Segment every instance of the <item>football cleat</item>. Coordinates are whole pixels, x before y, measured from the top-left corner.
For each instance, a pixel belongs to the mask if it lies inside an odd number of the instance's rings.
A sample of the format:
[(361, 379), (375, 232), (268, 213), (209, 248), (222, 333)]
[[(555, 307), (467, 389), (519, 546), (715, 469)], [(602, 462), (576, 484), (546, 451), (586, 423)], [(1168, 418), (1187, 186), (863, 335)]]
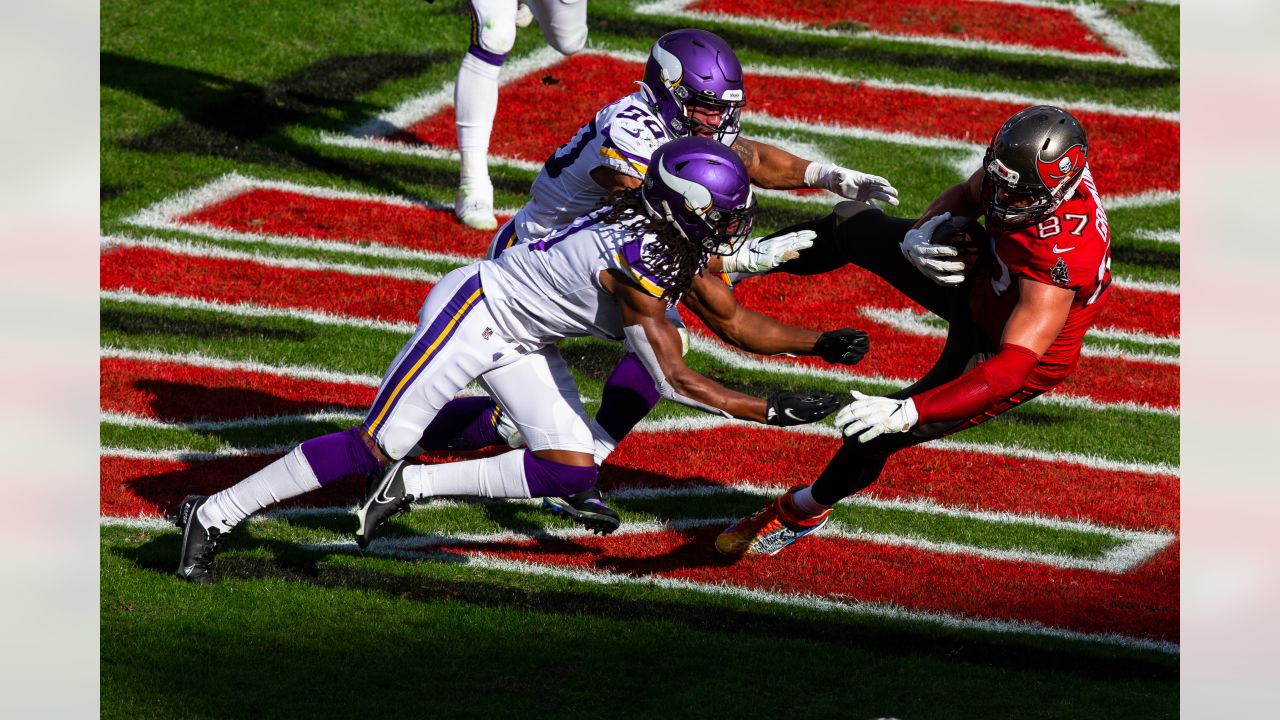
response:
[(739, 556), (748, 554), (757, 555), (775, 555), (799, 539), (825, 525), (830, 515), (830, 509), (817, 516), (807, 516), (797, 510), (792, 499), (795, 493), (806, 486), (797, 485), (752, 515), (738, 521), (722, 532), (715, 541), (716, 549), (723, 554)]
[(567, 497), (543, 498), (543, 507), (556, 515), (566, 517), (600, 535), (610, 534), (620, 526), (620, 518), (617, 512), (604, 503), (600, 493), (596, 488), (592, 488)]
[(462, 224), (480, 230), (491, 231), (497, 229), (497, 222), (493, 207), (493, 189), (491, 183), (462, 185), (459, 189), (455, 199), (455, 214)]
[(406, 493), (403, 477), (403, 471), (408, 465), (408, 461), (403, 459), (393, 463), (377, 480), (369, 484), (364, 502), (356, 509), (359, 525), (356, 532), (356, 542), (361, 549), (366, 548), (373, 539), (376, 529), (387, 519), (397, 514), (407, 511), (415, 497)]
[(207, 496), (193, 496), (184, 499), (177, 510), (175, 523), (183, 532), (180, 566), (176, 574), (186, 581), (199, 584), (216, 584), (211, 572), (211, 565), (215, 556), (222, 548), (226, 536), (216, 527), (204, 528), (197, 517), (197, 510), (207, 501)]

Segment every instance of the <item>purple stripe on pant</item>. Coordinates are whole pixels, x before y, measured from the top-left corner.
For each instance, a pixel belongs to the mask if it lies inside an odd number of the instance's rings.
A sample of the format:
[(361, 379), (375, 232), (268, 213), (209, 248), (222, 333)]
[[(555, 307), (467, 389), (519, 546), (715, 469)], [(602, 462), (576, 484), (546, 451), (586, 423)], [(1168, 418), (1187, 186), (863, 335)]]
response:
[(428, 357), (419, 365), (419, 361), (430, 351), (433, 357), (438, 355), (468, 314), (483, 297), (478, 297), (468, 306), (467, 301), (481, 288), (480, 274), (476, 271), (461, 285), (410, 350), (389, 374), (367, 416), (364, 425), (370, 436), (376, 438), (378, 428), (394, 410), (395, 405), (404, 395), (408, 387), (430, 364), (432, 357)]
[(515, 236), (515, 224), (514, 220), (508, 220), (499, 230), (493, 242), (489, 255), (489, 259), (496, 258), (516, 243), (517, 239)]
[(505, 60), (506, 54), (499, 54), (490, 52), (484, 49), (477, 44), (473, 44), (468, 47), (468, 53), (487, 63), (494, 66), (501, 66)]

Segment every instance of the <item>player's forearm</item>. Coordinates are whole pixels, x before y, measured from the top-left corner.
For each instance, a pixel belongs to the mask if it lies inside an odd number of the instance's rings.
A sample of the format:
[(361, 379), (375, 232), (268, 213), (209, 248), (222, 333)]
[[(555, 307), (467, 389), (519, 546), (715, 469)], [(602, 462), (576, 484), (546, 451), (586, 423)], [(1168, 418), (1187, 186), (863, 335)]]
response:
[(913, 227), (919, 227), (930, 218), (949, 212), (954, 216), (961, 216), (971, 218), (975, 218), (982, 214), (982, 206), (978, 195), (974, 190), (976, 181), (972, 178), (963, 182), (955, 184), (938, 195), (930, 204)]
[(763, 142), (747, 140), (740, 137), (735, 142), (734, 148), (744, 160), (753, 184), (766, 189), (794, 189), (806, 187), (805, 180), (805, 172), (810, 164), (809, 160), (801, 158), (779, 148)]
[(763, 399), (744, 394), (730, 389), (691, 370), (680, 374), (670, 379), (670, 385), (676, 397), (671, 399), (680, 402), (679, 398), (686, 398), (696, 403), (693, 407), (700, 405), (714, 408), (731, 417), (765, 423), (768, 403)]
[(1038, 355), (1024, 347), (1006, 343), (996, 355), (948, 383), (912, 396), (921, 425), (938, 422), (957, 422), (970, 419), (996, 407), (1022, 390), (1027, 378), (1038, 362)]
[(728, 327), (722, 328), (712, 327), (712, 330), (727, 342), (744, 351), (765, 355), (789, 354), (794, 355), (811, 355), (821, 334), (813, 330), (787, 325), (754, 311), (742, 310), (735, 322)]

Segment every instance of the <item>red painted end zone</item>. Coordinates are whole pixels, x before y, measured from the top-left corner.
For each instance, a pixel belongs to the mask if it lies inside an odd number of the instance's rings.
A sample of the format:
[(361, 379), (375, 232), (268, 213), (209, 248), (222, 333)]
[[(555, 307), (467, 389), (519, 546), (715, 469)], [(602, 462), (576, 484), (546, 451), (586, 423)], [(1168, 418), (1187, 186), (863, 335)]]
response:
[[(872, 497), (895, 500), (927, 500), (941, 505), (1067, 519), (1076, 519), (1114, 527), (1177, 531), (1179, 507), (1178, 479), (1132, 472), (1102, 470), (1061, 462), (1046, 462), (979, 453), (934, 449), (926, 446), (908, 449), (896, 454), (879, 480), (865, 492)], [(781, 489), (816, 478), (839, 446), (838, 439), (758, 428), (739, 426), (686, 432), (645, 433), (621, 444), (602, 469), (601, 483), (606, 490), (622, 487), (678, 487), (692, 485), (728, 486), (743, 482)], [(724, 461), (726, 448), (753, 448), (751, 453), (734, 452), (731, 464)]]
[(746, 559), (731, 565), (711, 547), (718, 526), (683, 532), (664, 532), (603, 538), (585, 537), (567, 541), (520, 542), (429, 546), (426, 550), (476, 554), (549, 566), (733, 586), (795, 596), (814, 596), (845, 602), (887, 603), (922, 612), (937, 612), (977, 619), (1017, 620), (1088, 633), (1114, 633), (1176, 642), (1179, 636), (1179, 555), (1176, 544), (1134, 570), (1121, 574), (1049, 567), (963, 555), (953, 555), (819, 536), (802, 541), (778, 556)]
[[(282, 309), (300, 309), (389, 322), (416, 323), (416, 313), (433, 285), (424, 282), (378, 277), (378, 293), (358, 293), (351, 290), (371, 283), (369, 278), (332, 271), (275, 268), (250, 261), (192, 257), (146, 248), (115, 247), (103, 252), (100, 263), (101, 287), (106, 290), (131, 290), (148, 294), (182, 296), (231, 304), (249, 303)], [(828, 329), (845, 325), (867, 329), (874, 335), (872, 353), (856, 368), (857, 372), (899, 378), (920, 377), (932, 364), (942, 347), (941, 339), (912, 335), (857, 315), (857, 307), (916, 307), (878, 280), (854, 268), (843, 268), (821, 283), (779, 274), (739, 285), (739, 299), (745, 306), (793, 324)], [(1102, 402), (1133, 402), (1163, 407), (1178, 406), (1178, 367), (1091, 357), (1059, 387), (1061, 391), (1090, 397)], [(1177, 297), (1149, 293), (1151, 303), (1136, 316), (1115, 315), (1116, 321), (1142, 320), (1147, 314)], [(831, 367), (814, 358), (799, 358), (786, 362), (821, 367)], [(692, 327), (702, 326), (686, 312)], [(831, 308), (843, 308), (833, 315)]]
[(1054, 50), (1074, 53), (1119, 56), (1118, 52), (1107, 44), (1067, 9), (1019, 5), (996, 2), (955, 2), (951, 0), (898, 0), (888, 3), (877, 0), (813, 0), (803, 3), (787, 4), (769, 0), (699, 0), (686, 10), (697, 12), (711, 12), (753, 19), (786, 21), (824, 28), (855, 23), (884, 34), (1019, 45), (1034, 50)]
[(483, 256), (492, 237), (491, 233), (474, 230), (461, 225), (449, 211), (370, 200), (327, 198), (268, 188), (253, 188), (173, 219), (177, 223), (188, 225), (206, 225), (225, 230), (259, 234), (296, 236), (354, 244), (371, 243), (428, 252)]
[(370, 386), (301, 379), (272, 374), (130, 359), (104, 358), (100, 362), (100, 398), (103, 411), (129, 414), (167, 422), (189, 422), (195, 420), (223, 420), (316, 412), (326, 410), (365, 411), (373, 401), (377, 389)]
[[(748, 111), (800, 123), (816, 123), (888, 133), (899, 133), (985, 145), (1003, 121), (1024, 106), (1017, 103), (968, 97), (954, 97), (815, 78), (783, 77), (747, 74)], [(588, 54), (576, 56), (503, 86), (490, 151), (495, 155), (541, 163), (602, 106), (634, 90), (633, 80), (641, 78), (643, 66), (605, 56)], [(1092, 138), (1090, 164), (1104, 199), (1109, 194), (1130, 194), (1159, 190), (1176, 191), (1179, 187), (1180, 124), (1160, 119), (1126, 116), (1072, 109)], [(447, 148), (456, 147), (456, 130), (451, 106), (417, 122), (395, 137), (399, 140)], [(528, 117), (540, 117), (538, 125), (530, 127)], [(543, 83), (544, 76), (558, 79), (554, 84)], [(891, 169), (873, 169), (892, 177)], [(555, 114), (540, 110), (554, 106)]]

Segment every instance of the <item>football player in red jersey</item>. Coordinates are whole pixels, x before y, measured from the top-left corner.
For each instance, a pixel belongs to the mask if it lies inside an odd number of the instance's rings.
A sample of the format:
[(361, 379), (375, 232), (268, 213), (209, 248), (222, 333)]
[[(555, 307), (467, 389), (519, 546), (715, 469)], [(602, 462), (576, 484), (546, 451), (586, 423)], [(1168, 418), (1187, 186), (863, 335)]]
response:
[[(846, 441), (813, 484), (795, 486), (760, 511), (735, 523), (717, 538), (716, 547), (726, 554), (773, 554), (824, 524), (833, 504), (875, 482), (893, 452), (975, 426), (1051, 389), (1076, 367), (1084, 335), (1106, 301), (1111, 280), (1107, 218), (1088, 168), (1088, 140), (1077, 119), (1059, 108), (1037, 105), (1014, 114), (994, 135), (981, 166), (971, 177), (939, 194), (919, 220), (893, 218), (864, 203), (841, 203), (830, 216), (785, 230), (810, 229), (819, 233), (814, 246), (778, 270), (801, 275), (823, 273), (851, 262), (876, 274), (914, 301), (950, 323), (945, 347), (933, 368), (915, 384), (882, 398), (854, 392), (854, 401), (840, 411), (835, 420)], [(952, 217), (986, 218), (986, 230), (970, 222), (968, 234), (979, 236), (979, 254), (969, 269), (956, 246), (933, 243), (935, 231)]]

